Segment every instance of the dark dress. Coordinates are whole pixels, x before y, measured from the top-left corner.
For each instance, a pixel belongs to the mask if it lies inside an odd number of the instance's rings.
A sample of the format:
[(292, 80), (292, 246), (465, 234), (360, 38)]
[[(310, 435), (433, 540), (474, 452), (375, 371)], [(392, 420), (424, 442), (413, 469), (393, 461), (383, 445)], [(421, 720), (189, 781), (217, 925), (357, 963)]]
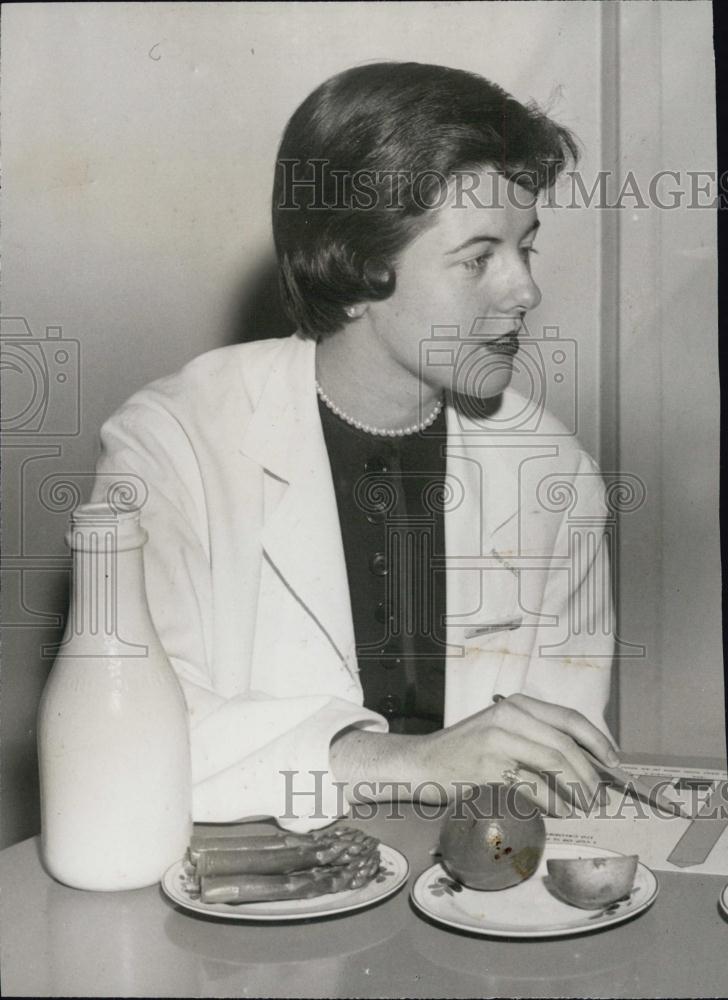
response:
[(426, 431), (398, 438), (376, 436), (354, 428), (334, 414), (319, 399), (319, 409), (335, 487), (350, 593), (357, 653), (365, 706), (387, 717), (391, 732), (420, 734), (443, 728), (445, 657), (445, 543), (442, 504), (445, 475), (446, 418), (444, 410)]

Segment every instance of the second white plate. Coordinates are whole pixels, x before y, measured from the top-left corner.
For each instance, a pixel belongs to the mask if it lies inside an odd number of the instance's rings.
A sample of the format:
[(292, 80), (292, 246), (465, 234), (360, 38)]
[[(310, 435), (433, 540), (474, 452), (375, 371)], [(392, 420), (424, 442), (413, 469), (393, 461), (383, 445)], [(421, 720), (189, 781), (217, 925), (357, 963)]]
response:
[(452, 879), (440, 864), (433, 865), (418, 877), (411, 891), (413, 903), (424, 913), (436, 921), (459, 929), (490, 936), (543, 938), (581, 933), (621, 922), (649, 907), (657, 895), (659, 886), (654, 873), (643, 864), (639, 863), (631, 893), (628, 897), (600, 910), (583, 910), (569, 905), (554, 897), (547, 889), (544, 880), (547, 876), (546, 861), (551, 858), (586, 858), (615, 856), (616, 852), (587, 846), (556, 843), (547, 843), (539, 868), (530, 878), (513, 887), (499, 891), (480, 891), (468, 889)]

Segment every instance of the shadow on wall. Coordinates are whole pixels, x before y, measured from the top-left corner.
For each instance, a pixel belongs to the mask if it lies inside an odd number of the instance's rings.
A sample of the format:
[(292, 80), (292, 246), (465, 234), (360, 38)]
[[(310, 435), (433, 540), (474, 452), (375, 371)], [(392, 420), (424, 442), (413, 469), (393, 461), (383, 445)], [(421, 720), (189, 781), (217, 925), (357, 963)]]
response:
[(243, 343), (256, 340), (287, 336), (294, 332), (295, 324), (286, 316), (283, 306), (278, 283), (278, 266), (274, 257), (268, 255), (254, 273), (245, 279), (234, 298), (231, 307), (226, 344)]

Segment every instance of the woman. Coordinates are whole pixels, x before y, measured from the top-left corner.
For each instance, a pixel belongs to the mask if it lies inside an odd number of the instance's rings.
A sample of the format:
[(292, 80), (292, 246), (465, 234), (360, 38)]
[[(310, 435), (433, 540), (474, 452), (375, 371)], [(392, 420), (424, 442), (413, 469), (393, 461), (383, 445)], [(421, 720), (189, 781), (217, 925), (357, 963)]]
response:
[[(533, 801), (557, 814), (569, 806), (575, 786), (593, 792), (598, 777), (582, 748), (614, 761), (604, 721), (612, 651), (606, 554), (600, 535), (605, 513), (595, 465), (558, 421), (508, 388), (525, 314), (541, 300), (529, 266), (538, 223), (535, 199), (576, 152), (571, 134), (482, 78), (462, 71), (412, 63), (383, 63), (354, 68), (324, 83), (299, 107), (286, 128), (275, 169), (273, 224), (285, 302), (299, 329), (292, 337), (215, 350), (136, 394), (104, 425), (95, 499), (104, 499), (110, 478), (142, 477), (147, 495), (141, 515), (149, 533), (144, 567), (152, 616), (186, 693), (191, 722), (195, 819), (221, 822), (253, 814), (272, 815), (291, 829), (325, 825), (344, 810), (346, 797), (440, 799), (463, 783), (523, 779)], [(570, 488), (580, 504), (578, 524), (553, 499), (553, 485)]]

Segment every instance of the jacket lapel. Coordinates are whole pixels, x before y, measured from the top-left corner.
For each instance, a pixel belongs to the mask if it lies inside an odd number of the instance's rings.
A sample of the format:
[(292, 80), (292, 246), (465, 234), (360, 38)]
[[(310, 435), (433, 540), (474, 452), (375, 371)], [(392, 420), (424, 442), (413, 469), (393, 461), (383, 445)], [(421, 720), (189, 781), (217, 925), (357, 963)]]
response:
[(315, 343), (293, 336), (285, 342), (246, 430), (241, 449), (246, 456), (258, 462), (274, 480), (267, 484), (262, 541), (263, 550), (286, 585), (330, 641), (332, 647), (354, 676), (356, 672), (353, 625), (344, 553), (335, 494), (325, 442), (319, 416), (315, 384)]
[(445, 512), (448, 626), (448, 641), (459, 645), (468, 634), (479, 629), (494, 631), (494, 627), (509, 620), (516, 606), (515, 575), (510, 567), (509, 556), (515, 555), (518, 545), (519, 511), (519, 488), (518, 465), (502, 446), (503, 442), (481, 428), (469, 429), (462, 426), (461, 417), (448, 406), (447, 473), (452, 500)]

